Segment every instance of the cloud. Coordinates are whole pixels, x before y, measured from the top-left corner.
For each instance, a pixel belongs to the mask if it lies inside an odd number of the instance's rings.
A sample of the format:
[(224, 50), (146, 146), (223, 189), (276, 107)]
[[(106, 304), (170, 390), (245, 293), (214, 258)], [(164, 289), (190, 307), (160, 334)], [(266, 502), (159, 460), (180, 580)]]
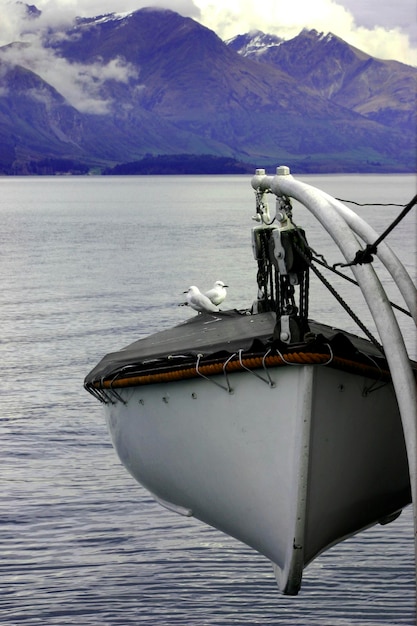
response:
[(417, 46), (417, 16), (415, 0), (401, 0), (401, 10), (399, 10), (399, 6), (391, 0), (361, 0), (342, 0), (344, 5), (352, 14), (358, 27), (365, 26), (368, 30), (372, 30), (376, 27), (381, 27), (387, 31), (391, 31), (397, 29), (404, 34), (408, 36), (413, 46)]
[[(224, 39), (256, 29), (288, 39), (296, 36), (303, 28), (314, 29), (326, 33), (331, 32), (370, 55), (385, 59), (395, 59), (413, 65), (417, 65), (417, 47), (411, 44), (409, 35), (397, 25), (388, 26), (388, 13), (384, 21), (383, 15), (379, 16), (379, 10), (375, 9), (375, 26), (358, 25), (352, 11), (344, 5), (348, 3), (353, 4), (356, 0), (343, 0), (339, 2), (332, 0), (293, 0), (289, 2), (282, 0), (264, 0), (260, 6), (258, 0), (227, 0), (223, 2), (211, 0), (194, 0), (200, 11), (200, 21)], [(365, 21), (369, 24), (370, 16), (367, 12)], [(395, 15), (390, 12), (391, 20)]]
[(388, 29), (378, 26), (371, 30), (364, 27), (359, 27), (342, 37), (349, 43), (377, 58), (389, 60), (399, 60), (407, 64), (417, 66), (417, 47), (411, 47), (409, 36), (403, 32), (398, 28)]
[[(27, 0), (27, 4), (34, 4), (42, 13), (41, 18), (35, 22), (41, 27), (48, 25), (55, 27), (67, 25), (77, 17), (92, 17), (112, 13), (129, 13), (145, 7), (150, 7), (170, 9), (188, 17), (198, 17), (199, 10), (193, 0), (60, 0)], [(25, 0), (0, 0), (0, 5), (5, 5), (0, 22), (0, 46), (12, 40), (4, 38), (4, 32), (16, 33), (19, 28), (13, 28), (22, 18), (25, 12)], [(7, 14), (6, 18), (3, 14)]]
[[(307, 0), (264, 0), (260, 5), (259, 0), (38, 0), (35, 4), (43, 12), (38, 19), (28, 19), (25, 5), (14, 0), (0, 0), (0, 4), (5, 4), (0, 22), (0, 46), (16, 41), (30, 42), (30, 48), (12, 47), (0, 51), (0, 58), (31, 69), (58, 90), (74, 106), (82, 112), (101, 114), (106, 113), (112, 105), (103, 90), (105, 82), (110, 79), (124, 83), (137, 78), (137, 71), (121, 58), (116, 58), (105, 64), (95, 63), (85, 65), (67, 62), (42, 46), (42, 34), (49, 28), (62, 33), (71, 25), (76, 17), (89, 17), (114, 12), (129, 12), (148, 6), (171, 9), (196, 20), (213, 30), (223, 39), (256, 29), (288, 39), (296, 36), (304, 28), (313, 28), (323, 33), (331, 32), (353, 45), (373, 56), (384, 59), (395, 59), (411, 65), (417, 65), (417, 47), (412, 45), (405, 26), (413, 22), (415, 0), (403, 0), (401, 12), (393, 11), (391, 2), (387, 0)], [(410, 18), (406, 20), (405, 11), (410, 11)]]
[[(105, 63), (99, 61), (87, 64), (77, 63), (71, 63), (55, 54), (53, 50), (42, 46), (42, 35), (45, 29), (52, 26), (56, 28), (67, 26), (71, 23), (72, 19), (67, 13), (54, 14), (53, 20), (43, 16), (35, 20), (28, 20), (18, 7), (13, 24), (17, 23), (20, 18), (20, 30), (14, 40), (22, 42), (0, 50), (0, 60), (9, 65), (19, 65), (31, 70), (52, 86), (73, 106), (83, 113), (106, 114), (114, 103), (103, 95), (103, 88), (106, 82), (110, 80), (122, 83), (126, 83), (138, 77), (138, 70), (119, 56)], [(13, 23), (11, 19), (7, 28)]]
[(22, 26), (25, 22), (25, 7), (21, 4), (19, 4), (8, 2), (2, 11), (2, 14), (0, 22), (0, 45), (6, 45), (15, 40), (20, 34), (22, 30)]
[(89, 64), (69, 63), (65, 59), (55, 56), (52, 50), (43, 48), (37, 40), (30, 45), (9, 47), (0, 54), (2, 61), (11, 65), (20, 65), (34, 72), (51, 85), (72, 105), (80, 111), (85, 113), (104, 114), (108, 112), (113, 102), (103, 97), (102, 92), (103, 85), (109, 80), (126, 83), (133, 78), (137, 78), (137, 70), (120, 58), (115, 58), (104, 64), (98, 62)]

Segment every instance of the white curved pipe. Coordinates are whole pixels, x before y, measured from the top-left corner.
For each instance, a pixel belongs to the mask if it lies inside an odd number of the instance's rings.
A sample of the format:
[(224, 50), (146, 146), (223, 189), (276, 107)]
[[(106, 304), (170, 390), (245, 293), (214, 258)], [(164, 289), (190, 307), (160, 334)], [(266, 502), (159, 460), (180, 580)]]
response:
[[(385, 242), (381, 242), (375, 254), (380, 260), (391, 275), (401, 294), (405, 302), (416, 325), (417, 325), (417, 307), (416, 288), (410, 276), (401, 262), (391, 249)], [(332, 205), (345, 220), (352, 230), (364, 241), (368, 244), (372, 244), (377, 240), (379, 236), (370, 225), (352, 210), (330, 195), (321, 190), (315, 188), (318, 193)], [(265, 175), (265, 170), (258, 169), (252, 180), (252, 184), (253, 188), (263, 191), (271, 190), (271, 186), (273, 177)]]
[[(385, 242), (381, 242), (375, 254), (384, 265), (394, 280), (407, 306), (414, 321), (417, 326), (417, 308), (416, 289), (412, 280), (405, 268), (401, 262), (391, 249)], [(370, 225), (353, 211), (337, 200), (325, 192), (321, 192), (323, 198), (327, 199), (331, 204), (345, 220), (352, 230), (362, 238), (367, 244), (372, 244), (377, 240), (379, 236)]]
[[(417, 398), (415, 382), (402, 335), (388, 299), (372, 265), (352, 265), (352, 270), (370, 310), (383, 345), (390, 370), (400, 411), (408, 459), (413, 504), (416, 559), (417, 562)], [(347, 262), (353, 259), (357, 250), (357, 240), (351, 229), (334, 205), (320, 190), (294, 179), (289, 173), (289, 168), (281, 167), (274, 178), (266, 177), (261, 181), (260, 171), (252, 185), (260, 183), (259, 188), (263, 190), (269, 189), (278, 196), (289, 196), (299, 201), (315, 216), (339, 247)]]

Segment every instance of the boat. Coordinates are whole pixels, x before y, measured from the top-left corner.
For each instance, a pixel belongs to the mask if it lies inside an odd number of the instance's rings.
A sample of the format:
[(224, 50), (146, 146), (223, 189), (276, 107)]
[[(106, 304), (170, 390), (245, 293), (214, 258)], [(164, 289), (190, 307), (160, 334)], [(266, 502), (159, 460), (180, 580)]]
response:
[[(179, 514), (194, 517), (248, 545), (272, 562), (279, 590), (291, 596), (300, 592), (304, 568), (329, 547), (375, 524), (385, 524), (395, 519), (407, 505), (416, 503), (416, 363), (408, 357), (405, 342), (390, 303), (371, 263), (376, 254), (392, 275), (408, 308), (407, 312), (417, 322), (415, 285), (398, 259), (383, 240), (374, 245), (379, 236), (348, 207), (318, 189), (297, 180), (286, 166), (280, 166), (273, 177), (258, 169), (251, 181), (256, 201), (255, 225), (252, 229), (252, 249), (258, 268), (257, 298), (248, 308), (199, 312), (174, 327), (153, 334), (105, 356), (85, 378), (85, 389), (102, 403), (114, 447), (125, 468), (163, 506)], [(314, 256), (303, 229), (294, 224), (292, 200), (302, 203), (332, 236), (350, 266), (370, 308), (379, 336), (378, 340), (358, 320), (365, 338), (310, 319), (308, 309), (309, 273), (314, 267)], [(276, 213), (271, 217), (267, 197), (275, 195)]]

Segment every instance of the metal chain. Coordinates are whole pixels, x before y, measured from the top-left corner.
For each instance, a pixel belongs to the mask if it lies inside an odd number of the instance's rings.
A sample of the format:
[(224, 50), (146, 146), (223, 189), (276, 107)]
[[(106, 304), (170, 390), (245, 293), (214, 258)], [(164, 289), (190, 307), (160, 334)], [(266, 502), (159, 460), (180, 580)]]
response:
[(267, 241), (267, 231), (262, 231), (260, 238), (261, 251), (260, 256), (261, 257), (258, 261), (258, 266), (257, 279), (258, 289), (263, 293), (263, 304), (266, 310), (273, 310), (274, 306), (272, 267), (269, 261), (269, 257)]

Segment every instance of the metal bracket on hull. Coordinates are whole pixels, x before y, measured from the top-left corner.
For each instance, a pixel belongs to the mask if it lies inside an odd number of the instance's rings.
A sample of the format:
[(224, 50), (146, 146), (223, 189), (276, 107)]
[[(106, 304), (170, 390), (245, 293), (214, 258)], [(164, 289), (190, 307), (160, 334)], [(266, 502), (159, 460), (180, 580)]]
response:
[(267, 380), (243, 364), (242, 359), (242, 349), (238, 351), (239, 358), (239, 362), (242, 368), (255, 376), (272, 388), (275, 387), (275, 383), (272, 380), (267, 369), (265, 364), (265, 360), (268, 355), (271, 351), (271, 348), (266, 352), (262, 360), (262, 366), (266, 374)]
[(102, 403), (105, 404), (114, 404), (114, 403), (108, 396), (105, 392), (104, 390), (94, 387), (94, 385), (90, 384), (89, 385), (85, 385), (85, 389), (98, 400)]
[[(361, 394), (365, 397), (374, 392), (384, 387), (389, 383), (383, 382), (379, 379), (374, 381), (368, 386), (364, 386)], [(362, 352), (366, 358), (370, 360), (374, 367), (378, 369), (381, 374), (382, 379), (382, 371), (378, 363), (369, 355)]]
[(223, 389), (229, 393), (234, 393), (230, 385), (227, 373), (226, 368), (229, 362), (236, 354), (231, 355), (223, 365), (223, 372), (226, 382), (226, 386), (221, 384), (212, 378), (205, 376), (199, 369), (200, 361), (203, 356), (202, 354), (198, 354), (197, 357), (196, 368), (196, 372), (199, 376)]
[(113, 384), (117, 378), (121, 375), (119, 371), (114, 378), (107, 385), (103, 377), (100, 379), (99, 386), (90, 383), (84, 384), (84, 388), (92, 395), (102, 403), (106, 405), (109, 404), (115, 405), (117, 401), (121, 402), (126, 405), (127, 403), (117, 391), (113, 388)]
[[(111, 396), (116, 399), (116, 401), (122, 402), (125, 406), (127, 403), (121, 396), (113, 387), (113, 384), (118, 377), (119, 377), (119, 373), (116, 374), (116, 375), (111, 381), (106, 389), (106, 392), (104, 392), (107, 397)], [(103, 393), (104, 386), (104, 382), (102, 379), (101, 384), (101, 389)], [(109, 401), (112, 405), (116, 403), (110, 398), (109, 397)]]

